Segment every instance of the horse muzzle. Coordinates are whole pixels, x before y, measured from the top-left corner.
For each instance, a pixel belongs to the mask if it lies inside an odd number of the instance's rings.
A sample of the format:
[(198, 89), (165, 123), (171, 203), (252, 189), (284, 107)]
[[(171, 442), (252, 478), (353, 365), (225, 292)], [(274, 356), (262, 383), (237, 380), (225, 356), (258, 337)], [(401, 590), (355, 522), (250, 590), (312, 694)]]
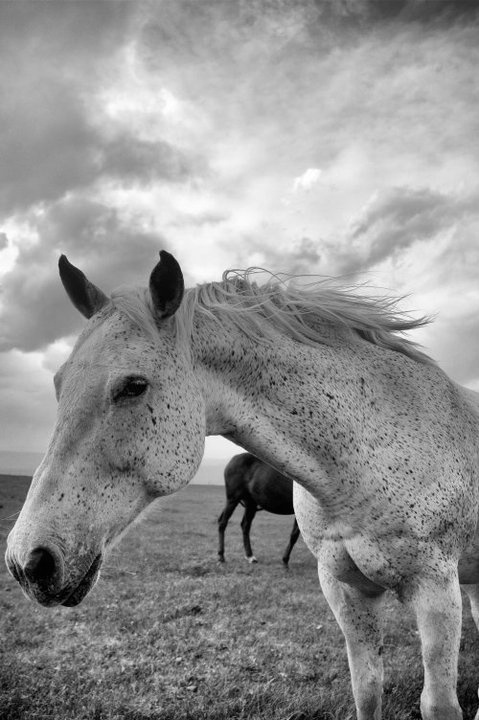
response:
[(102, 560), (101, 552), (91, 560), (81, 563), (81, 569), (79, 573), (67, 573), (64, 559), (59, 549), (53, 545), (41, 545), (33, 548), (20, 560), (11, 549), (7, 549), (5, 560), (11, 575), (18, 581), (26, 595), (40, 604), (48, 607), (59, 605), (71, 607), (79, 604), (88, 593), (97, 580)]

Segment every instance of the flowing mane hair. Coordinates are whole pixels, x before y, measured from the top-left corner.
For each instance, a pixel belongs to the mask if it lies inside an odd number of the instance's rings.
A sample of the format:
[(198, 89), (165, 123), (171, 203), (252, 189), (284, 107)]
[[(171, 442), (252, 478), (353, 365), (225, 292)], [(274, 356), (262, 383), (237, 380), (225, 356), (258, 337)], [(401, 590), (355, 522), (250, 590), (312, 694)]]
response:
[[(361, 295), (364, 285), (339, 285), (336, 279), (272, 273), (261, 268), (249, 268), (245, 270), (228, 270), (223, 273), (221, 281), (205, 283), (186, 290), (183, 300), (174, 318), (178, 343), (188, 352), (196, 315), (206, 316), (221, 324), (229, 323), (249, 338), (260, 343), (270, 342), (278, 331), (300, 343), (313, 346), (329, 344), (333, 329), (344, 331), (357, 341), (362, 339), (379, 346), (397, 351), (419, 362), (434, 364), (433, 360), (420, 350), (418, 345), (400, 334), (428, 324), (432, 319), (423, 316), (417, 319), (398, 309), (399, 297)], [(148, 289), (119, 288), (112, 295), (112, 304), (150, 334), (157, 334), (157, 327)], [(260, 285), (253, 276), (266, 273), (270, 277)]]

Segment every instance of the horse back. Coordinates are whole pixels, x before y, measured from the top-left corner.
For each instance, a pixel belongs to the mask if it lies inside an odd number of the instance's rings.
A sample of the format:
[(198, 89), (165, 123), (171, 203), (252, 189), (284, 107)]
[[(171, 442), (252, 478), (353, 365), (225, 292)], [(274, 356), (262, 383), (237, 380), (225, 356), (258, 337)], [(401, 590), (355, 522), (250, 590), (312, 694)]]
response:
[(229, 500), (240, 502), (253, 503), (260, 508), (272, 513), (289, 515), (294, 513), (292, 497), (292, 481), (281, 474), (268, 465), (249, 453), (241, 453), (233, 457), (226, 466), (224, 474), (226, 493)]
[(294, 513), (293, 500), (292, 481), (284, 476), (268, 465), (258, 460), (251, 465), (250, 471), (248, 477), (248, 491), (258, 505), (263, 509), (271, 513), (288, 515)]

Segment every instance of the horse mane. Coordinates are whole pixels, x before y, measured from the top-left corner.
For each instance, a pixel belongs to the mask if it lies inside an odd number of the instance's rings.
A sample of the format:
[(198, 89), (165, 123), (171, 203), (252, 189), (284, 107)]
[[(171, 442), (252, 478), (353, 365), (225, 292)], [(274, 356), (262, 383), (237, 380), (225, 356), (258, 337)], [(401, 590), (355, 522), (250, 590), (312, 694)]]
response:
[[(398, 309), (399, 297), (361, 295), (364, 285), (340, 285), (336, 279), (271, 273), (261, 268), (249, 268), (245, 270), (228, 270), (223, 273), (221, 281), (204, 283), (185, 291), (184, 299), (174, 318), (178, 342), (188, 351), (196, 314), (209, 317), (221, 324), (230, 323), (243, 334), (256, 342), (270, 342), (278, 330), (298, 342), (307, 345), (330, 344), (331, 331), (339, 329), (347, 333), (355, 340), (361, 338), (375, 345), (397, 351), (419, 362), (434, 364), (433, 360), (420, 350), (418, 345), (400, 334), (430, 323), (430, 317), (415, 319)], [(112, 303), (151, 335), (158, 331), (148, 290), (120, 288), (112, 294)], [(259, 284), (253, 278), (260, 273), (269, 275), (266, 282)]]

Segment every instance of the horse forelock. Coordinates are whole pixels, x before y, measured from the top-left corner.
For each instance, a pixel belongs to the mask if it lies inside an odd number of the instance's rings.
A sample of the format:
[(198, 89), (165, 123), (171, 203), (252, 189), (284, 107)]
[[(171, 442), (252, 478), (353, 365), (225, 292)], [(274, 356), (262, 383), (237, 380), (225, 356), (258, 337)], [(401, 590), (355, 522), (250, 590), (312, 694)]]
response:
[[(229, 270), (224, 272), (221, 281), (205, 283), (185, 291), (184, 299), (174, 318), (177, 341), (185, 352), (189, 352), (196, 314), (207, 316), (221, 324), (229, 323), (253, 341), (269, 342), (278, 330), (300, 343), (311, 345), (328, 345), (328, 333), (325, 328), (340, 328), (373, 344), (400, 352), (420, 362), (435, 363), (414, 342), (402, 336), (403, 333), (425, 325), (431, 320), (426, 317), (415, 319), (397, 308), (402, 298), (364, 295), (364, 285), (341, 285), (337, 279), (271, 273), (261, 268), (250, 268), (246, 270)], [(158, 326), (148, 289), (122, 286), (111, 294), (111, 307), (126, 316), (153, 339), (158, 337)], [(267, 273), (267, 282), (256, 282), (255, 277)]]
[(136, 326), (145, 331), (150, 337), (154, 339), (158, 337), (158, 328), (156, 320), (151, 296), (147, 288), (125, 286), (121, 286), (112, 292), (111, 297), (111, 302), (115, 310), (127, 316)]

